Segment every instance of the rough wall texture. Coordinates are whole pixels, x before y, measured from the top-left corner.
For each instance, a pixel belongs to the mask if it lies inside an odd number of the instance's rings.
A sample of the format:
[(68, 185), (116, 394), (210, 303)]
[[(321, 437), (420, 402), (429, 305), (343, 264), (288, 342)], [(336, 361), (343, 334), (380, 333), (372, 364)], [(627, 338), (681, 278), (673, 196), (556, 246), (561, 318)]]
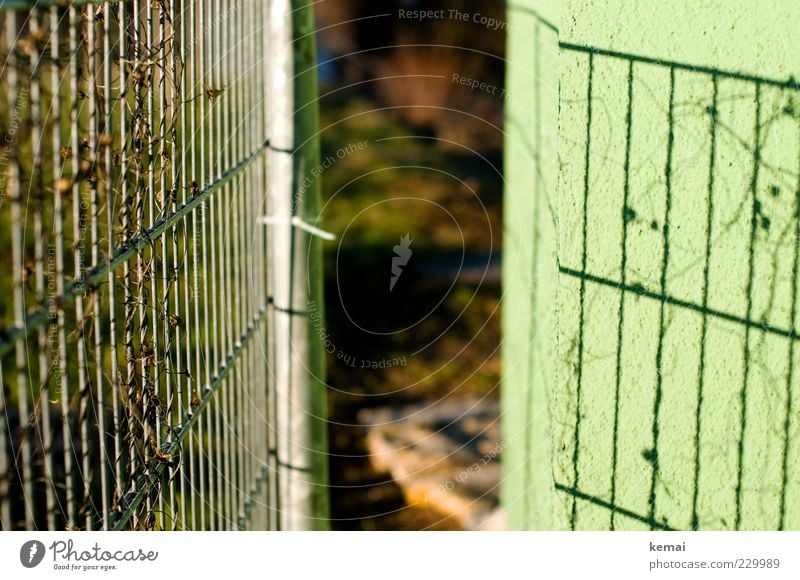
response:
[(504, 249), (504, 319), (505, 339), (503, 347), (504, 389), (503, 403), (504, 455), (504, 482), (502, 492), (509, 524), (512, 529), (550, 529), (554, 491), (551, 464), (549, 396), (555, 385), (556, 355), (555, 308), (558, 273), (556, 260), (557, 164), (558, 59), (557, 2), (550, 0), (536, 1), (520, 0), (509, 4), (505, 165), (506, 183)]
[[(773, 3), (768, 11), (750, 3), (677, 1), (668, 3), (562, 1), (559, 61), (558, 180), (544, 189), (557, 211), (557, 297), (548, 268), (537, 262), (554, 247), (554, 231), (541, 227), (536, 205), (546, 194), (527, 185), (532, 211), (513, 193), (515, 173), (530, 175), (531, 163), (509, 155), (509, 193), (508, 207), (507, 266), (518, 270), (516, 262), (532, 264), (530, 301), (557, 305), (556, 322), (534, 316), (528, 340), (515, 328), (520, 317), (507, 313), (507, 432), (533, 436), (526, 450), (517, 445), (506, 454), (506, 496), (512, 527), (586, 529), (800, 529), (800, 403), (797, 294), (800, 197), (800, 93), (793, 77), (800, 68), (793, 31), (800, 22), (800, 8), (790, 1)], [(534, 136), (557, 121), (543, 117), (526, 132), (535, 145), (534, 162), (551, 144)], [(526, 350), (534, 368), (540, 351), (539, 373), (525, 375), (513, 366)], [(506, 309), (514, 310), (522, 293), (509, 272)], [(545, 415), (552, 459), (537, 451), (541, 443)], [(511, 55), (523, 52), (522, 43), (511, 34)], [(547, 350), (551, 334), (557, 339), (557, 356)], [(520, 82), (510, 66), (510, 86)], [(554, 493), (548, 494), (544, 483), (549, 477)], [(537, 86), (536, 73), (526, 83)]]

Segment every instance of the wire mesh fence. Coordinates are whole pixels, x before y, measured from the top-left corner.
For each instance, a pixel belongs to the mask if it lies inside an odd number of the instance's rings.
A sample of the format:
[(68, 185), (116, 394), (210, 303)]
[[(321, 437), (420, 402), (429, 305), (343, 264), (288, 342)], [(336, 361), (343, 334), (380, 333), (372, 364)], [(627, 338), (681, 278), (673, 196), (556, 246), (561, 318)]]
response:
[(799, 525), (800, 474), (797, 470), (800, 393), (797, 386), (798, 248), (800, 241), (800, 87), (794, 79), (775, 80), (569, 44), (561, 42), (561, 128), (561, 164), (559, 231), (559, 326), (563, 379), (555, 393), (554, 470), (564, 526), (574, 528), (676, 528), (785, 529)]
[[(198, 0), (133, 0), (104, 2), (3, 2), (0, 12), (0, 134), (0, 244), (4, 247), (0, 339), (0, 526), (5, 529), (280, 529), (276, 386), (270, 355), (277, 341), (271, 331), (273, 273), (268, 272), (268, 230), (257, 218), (271, 211), (267, 200), (271, 113), (265, 90), (276, 73), (270, 58), (271, 17), (291, 18), (289, 2)], [(291, 97), (291, 76), (285, 82)]]

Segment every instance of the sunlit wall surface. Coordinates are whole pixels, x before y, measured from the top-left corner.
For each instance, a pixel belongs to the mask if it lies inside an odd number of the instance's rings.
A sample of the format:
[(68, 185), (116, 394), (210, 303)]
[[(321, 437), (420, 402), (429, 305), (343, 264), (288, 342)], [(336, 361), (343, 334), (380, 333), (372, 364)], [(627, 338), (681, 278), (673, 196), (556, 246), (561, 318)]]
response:
[[(614, 0), (590, 5), (570, 0), (561, 4), (558, 114), (529, 126), (527, 134), (536, 144), (536, 132), (549, 124), (558, 126), (558, 186), (549, 190), (557, 209), (557, 298), (553, 301), (550, 277), (532, 275), (531, 300), (546, 300), (557, 316), (546, 328), (534, 317), (528, 340), (514, 327), (521, 317), (507, 313), (506, 401), (509, 409), (507, 430), (529, 434), (527, 450), (516, 447), (506, 463), (506, 500), (512, 527), (575, 529), (793, 529), (800, 527), (799, 411), (797, 309), (800, 140), (797, 40), (789, 34), (800, 20), (800, 10), (785, 1), (767, 12), (752, 5), (624, 2)], [(508, 264), (527, 262), (536, 273), (536, 257), (555, 242), (549, 237), (542, 243), (535, 210), (529, 220), (509, 221)], [(540, 343), (554, 332), (558, 348), (539, 374), (522, 375), (512, 366), (526, 354), (535, 369)], [(531, 175), (533, 163), (509, 159), (509, 175)], [(547, 462), (537, 431), (548, 420), (551, 462)], [(528, 185), (529, 197), (538, 201), (543, 194)], [(526, 82), (534, 87), (542, 79), (534, 74)], [(537, 511), (552, 498), (552, 510)], [(519, 54), (524, 41), (511, 39)]]

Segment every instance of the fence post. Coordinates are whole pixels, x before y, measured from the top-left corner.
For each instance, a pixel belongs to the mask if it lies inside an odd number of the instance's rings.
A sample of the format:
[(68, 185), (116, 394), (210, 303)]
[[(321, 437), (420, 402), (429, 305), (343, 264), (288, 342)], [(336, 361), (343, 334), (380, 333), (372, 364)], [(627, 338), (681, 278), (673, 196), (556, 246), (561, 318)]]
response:
[(272, 2), (271, 39), (276, 70), (270, 86), (272, 112), (271, 159), (272, 186), (268, 203), (272, 232), (270, 268), (274, 287), (274, 323), (275, 357), (273, 371), (276, 383), (278, 462), (280, 468), (279, 503), (281, 528), (293, 530), (323, 529), (327, 527), (328, 505), (325, 406), (324, 353), (318, 334), (314, 331), (312, 319), (322, 320), (322, 269), (320, 240), (303, 229), (292, 226), (293, 217), (313, 225), (318, 218), (320, 203), (319, 182), (307, 182), (306, 177), (319, 163), (317, 88), (313, 11), (308, 0), (276, 0)]

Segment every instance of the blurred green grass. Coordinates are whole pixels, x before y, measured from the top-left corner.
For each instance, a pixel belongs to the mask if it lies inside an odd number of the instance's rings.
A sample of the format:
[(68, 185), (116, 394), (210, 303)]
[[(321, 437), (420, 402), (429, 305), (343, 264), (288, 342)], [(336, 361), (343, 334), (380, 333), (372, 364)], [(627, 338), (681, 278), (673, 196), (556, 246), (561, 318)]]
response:
[[(450, 529), (455, 526), (435, 513), (405, 505), (399, 487), (373, 471), (366, 456), (365, 430), (357, 426), (360, 409), (472, 395), (499, 396), (499, 281), (479, 283), (454, 279), (460, 262), (469, 257), (483, 269), (490, 254), (500, 257), (502, 186), (500, 155), (483, 159), (458, 148), (445, 147), (364, 96), (350, 97), (339, 93), (322, 104), (322, 159), (351, 144), (366, 141), (367, 146), (338, 160), (322, 174), (324, 202), (322, 216), (324, 227), (340, 236), (336, 242), (326, 243), (326, 335), (336, 351), (328, 356), (329, 404), (333, 527), (340, 529)], [(392, 293), (388, 291), (394, 246), (409, 233), (413, 255)], [(404, 359), (406, 365), (362, 369), (359, 361)]]

